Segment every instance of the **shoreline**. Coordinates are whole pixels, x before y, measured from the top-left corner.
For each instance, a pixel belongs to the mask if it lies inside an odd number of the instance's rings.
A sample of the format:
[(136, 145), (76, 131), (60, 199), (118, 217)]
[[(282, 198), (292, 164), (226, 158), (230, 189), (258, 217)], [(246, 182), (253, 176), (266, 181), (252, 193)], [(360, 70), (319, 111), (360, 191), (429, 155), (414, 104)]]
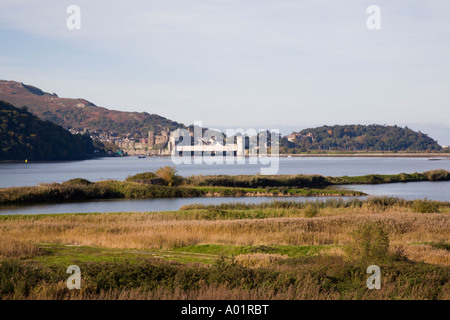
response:
[[(279, 154), (279, 158), (288, 158), (293, 157), (301, 158), (316, 157), (355, 158), (432, 158), (432, 160), (450, 160), (450, 153), (335, 153), (325, 153), (323, 154)], [(130, 156), (114, 157), (107, 156), (101, 157), (96, 157), (84, 159), (74, 160), (47, 160), (33, 161), (31, 160), (27, 163), (37, 163), (70, 162), (83, 161), (96, 159), (109, 158), (137, 158), (137, 156), (129, 155)], [(0, 164), (12, 164), (25, 163), (25, 160), (0, 160)], [(170, 155), (157, 155), (155, 156), (148, 156), (145, 158), (170, 158)], [(245, 158), (249, 158), (251, 156), (246, 155)]]
[[(443, 158), (443, 160), (450, 159), (450, 153), (397, 153), (393, 152), (391, 153), (326, 153), (310, 154), (306, 153), (296, 154), (279, 154), (279, 157), (341, 157), (381, 157), (379, 158), (397, 157), (401, 158), (402, 157), (415, 158), (413, 157), (422, 158)], [(170, 158), (170, 155), (153, 155), (151, 156), (147, 156), (147, 158)], [(245, 155), (244, 158), (255, 157), (254, 156)], [(137, 157), (136, 155), (123, 156), (126, 157)], [(270, 157), (270, 153), (266, 156)]]
[(450, 159), (450, 153), (363, 153), (347, 154), (341, 153), (343, 154), (280, 154), (279, 157), (361, 157), (388, 158), (392, 157), (399, 158), (442, 158), (442, 160), (446, 160)]

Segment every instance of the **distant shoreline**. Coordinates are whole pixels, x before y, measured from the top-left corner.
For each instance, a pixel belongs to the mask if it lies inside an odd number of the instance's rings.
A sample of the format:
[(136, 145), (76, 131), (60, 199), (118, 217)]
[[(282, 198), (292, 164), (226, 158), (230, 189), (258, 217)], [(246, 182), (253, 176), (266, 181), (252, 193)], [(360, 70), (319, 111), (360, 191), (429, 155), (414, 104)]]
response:
[[(354, 157), (361, 158), (367, 157), (376, 158), (431, 158), (434, 160), (450, 160), (450, 153), (335, 153), (313, 154), (308, 154), (281, 154), (278, 156), (283, 158), (294, 157), (334, 157), (338, 158), (341, 157), (346, 158), (344, 157), (350, 158)], [(76, 160), (38, 160), (34, 161), (32, 160), (28, 161), (29, 163), (64, 162), (81, 161), (94, 159), (107, 158), (112, 158), (109, 156), (100, 156), (96, 157)], [(11, 163), (25, 163), (25, 160), (0, 160), (0, 164)], [(170, 155), (153, 155), (151, 156), (147, 156), (147, 158), (170, 158)], [(132, 155), (120, 157), (125, 158), (137, 157), (138, 156)], [(246, 158), (249, 157), (247, 154)]]
[(279, 157), (387, 157), (397, 157), (402, 158), (400, 157), (411, 158), (443, 158), (450, 159), (450, 153), (348, 153), (350, 154), (342, 153), (330, 153), (326, 154), (280, 154)]

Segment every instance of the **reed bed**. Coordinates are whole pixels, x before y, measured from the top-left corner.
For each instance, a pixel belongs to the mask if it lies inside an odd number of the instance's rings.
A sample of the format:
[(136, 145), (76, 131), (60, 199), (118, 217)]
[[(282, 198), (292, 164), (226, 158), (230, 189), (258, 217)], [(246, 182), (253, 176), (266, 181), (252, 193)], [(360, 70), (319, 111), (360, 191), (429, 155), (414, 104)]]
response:
[(0, 256), (10, 258), (14, 257), (15, 258), (20, 258), (31, 257), (43, 254), (43, 250), (38, 246), (30, 241), (26, 241), (20, 240), (16, 238), (2, 234), (0, 236)]
[(0, 221), (0, 231), (2, 235), (36, 243), (74, 244), (112, 248), (160, 249), (169, 249), (182, 246), (198, 244), (261, 245), (312, 245), (345, 244), (350, 238), (350, 232), (359, 224), (369, 221), (380, 222), (388, 232), (393, 244), (406, 244), (410, 242), (436, 242), (449, 240), (448, 232), (450, 228), (450, 215), (446, 213), (425, 214), (408, 212), (398, 213), (394, 212), (368, 213), (356, 210), (351, 214), (318, 216), (311, 218), (297, 217), (291, 218), (287, 217), (258, 219), (213, 220), (183, 220), (173, 219), (174, 215), (170, 213), (166, 221), (163, 214), (146, 213), (41, 216), (37, 218), (13, 219), (4, 219)]

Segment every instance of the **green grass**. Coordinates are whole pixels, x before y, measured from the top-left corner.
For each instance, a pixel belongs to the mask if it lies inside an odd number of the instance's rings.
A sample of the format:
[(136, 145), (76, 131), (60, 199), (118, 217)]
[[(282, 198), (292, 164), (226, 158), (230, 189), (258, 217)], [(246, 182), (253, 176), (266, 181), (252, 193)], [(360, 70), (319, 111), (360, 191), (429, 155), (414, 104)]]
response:
[(142, 257), (141, 256), (129, 250), (126, 251), (117, 249), (113, 249), (99, 248), (87, 246), (43, 244), (39, 246), (44, 250), (45, 254), (33, 258), (33, 260), (41, 262), (47, 265), (62, 266), (67, 266), (73, 264), (95, 263), (106, 262), (113, 262), (122, 261), (135, 262)]
[(222, 256), (232, 257), (242, 254), (258, 253), (277, 254), (286, 255), (292, 258), (314, 256), (336, 246), (289, 246), (285, 245), (263, 246), (214, 245), (212, 244), (198, 245), (194, 245), (176, 248), (172, 250), (152, 250), (112, 249), (86, 246), (47, 244), (42, 244), (38, 246), (44, 250), (44, 254), (32, 258), (31, 260), (50, 266), (66, 267), (73, 264), (100, 263), (111, 263), (125, 261), (132, 263), (150, 258), (154, 258), (169, 261), (174, 261), (182, 263), (191, 263), (212, 264)]
[(219, 245), (206, 244), (202, 245), (194, 245), (181, 247), (173, 249), (174, 252), (197, 253), (217, 255), (235, 256), (241, 254), (262, 253), (286, 255), (290, 257), (302, 257), (315, 255), (322, 251), (323, 251), (336, 246), (326, 246), (322, 245), (310, 246), (299, 246), (279, 245), (267, 246), (263, 245), (259, 246), (249, 246), (227, 245)]
[(32, 260), (51, 266), (66, 267), (73, 264), (80, 265), (88, 263), (107, 263), (124, 262), (133, 263), (150, 258), (160, 259), (170, 261), (177, 261), (183, 263), (200, 263), (211, 264), (219, 257), (218, 255), (210, 256), (192, 253), (184, 253), (173, 251), (150, 251), (146, 250), (116, 249), (103, 248), (86, 246), (73, 246), (49, 244), (43, 244), (39, 246), (46, 251), (43, 255), (33, 257)]

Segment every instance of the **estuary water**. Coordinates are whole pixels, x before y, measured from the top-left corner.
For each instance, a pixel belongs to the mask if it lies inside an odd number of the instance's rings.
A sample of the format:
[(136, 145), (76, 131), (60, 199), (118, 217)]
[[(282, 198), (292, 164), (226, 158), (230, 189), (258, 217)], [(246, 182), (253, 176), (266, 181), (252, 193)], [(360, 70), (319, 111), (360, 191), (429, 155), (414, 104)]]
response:
[[(261, 167), (268, 167), (267, 165), (255, 164), (188, 164), (174, 165), (169, 157), (150, 157), (146, 158), (128, 157), (122, 158), (100, 158), (81, 161), (58, 162), (22, 163), (0, 163), (0, 188), (16, 186), (31, 186), (41, 183), (62, 182), (75, 178), (82, 178), (94, 181), (109, 179), (123, 180), (129, 175), (149, 171), (154, 171), (163, 166), (175, 166), (181, 176), (200, 175), (212, 175), (223, 174), (227, 175), (254, 174), (260, 173)], [(450, 159), (446, 158), (439, 160), (430, 160), (426, 158), (399, 158), (339, 157), (295, 157), (289, 158), (281, 157), (279, 161), (279, 167), (278, 174), (318, 174), (328, 176), (352, 176), (372, 174), (392, 174), (422, 172), (434, 169), (441, 169), (450, 170)]]
[(322, 201), (328, 199), (343, 199), (341, 200), (351, 199), (351, 197), (283, 197), (201, 197), (199, 198), (195, 197), (193, 198), (174, 198), (152, 199), (99, 200), (95, 201), (66, 203), (44, 204), (25, 206), (0, 206), (0, 215), (21, 214), (25, 214), (30, 215), (34, 214), (65, 213), (88, 213), (97, 212), (101, 213), (110, 212), (146, 212), (175, 211), (180, 209), (183, 205), (194, 204), (215, 205), (225, 203), (244, 203), (253, 204), (274, 201), (295, 201), (299, 202), (314, 201)]
[[(0, 163), (0, 188), (18, 186), (31, 186), (41, 183), (62, 182), (75, 178), (83, 178), (93, 181), (108, 179), (124, 180), (128, 175), (149, 171), (154, 171), (163, 166), (174, 165), (170, 158), (155, 157), (147, 158), (126, 157), (122, 158), (101, 158), (82, 161), (64, 162), (18, 163)], [(430, 160), (426, 158), (413, 158), (315, 157), (293, 157), (291, 158), (280, 158), (278, 174), (319, 174), (327, 176), (351, 176), (373, 174), (389, 174), (422, 172), (435, 169), (441, 169), (450, 170), (450, 159)], [(328, 198), (320, 197), (296, 197), (284, 198), (264, 197), (224, 198), (193, 198), (126, 200), (109, 200), (24, 206), (0, 206), (0, 215), (9, 214), (28, 214), (106, 212), (141, 212), (178, 210), (182, 205), (194, 203), (215, 204), (234, 202), (257, 203), (277, 200), (300, 201), (321, 201)], [(382, 184), (378, 185), (360, 185), (340, 186), (340, 188), (362, 191), (371, 196), (393, 196), (408, 199), (422, 199), (426, 198), (431, 200), (450, 201), (450, 182), (412, 182), (408, 183)], [(203, 174), (201, 175), (224, 174), (230, 175), (247, 174), (259, 174), (262, 165), (245, 163), (232, 165), (224, 164), (189, 164), (175, 165), (179, 174), (185, 176)]]

